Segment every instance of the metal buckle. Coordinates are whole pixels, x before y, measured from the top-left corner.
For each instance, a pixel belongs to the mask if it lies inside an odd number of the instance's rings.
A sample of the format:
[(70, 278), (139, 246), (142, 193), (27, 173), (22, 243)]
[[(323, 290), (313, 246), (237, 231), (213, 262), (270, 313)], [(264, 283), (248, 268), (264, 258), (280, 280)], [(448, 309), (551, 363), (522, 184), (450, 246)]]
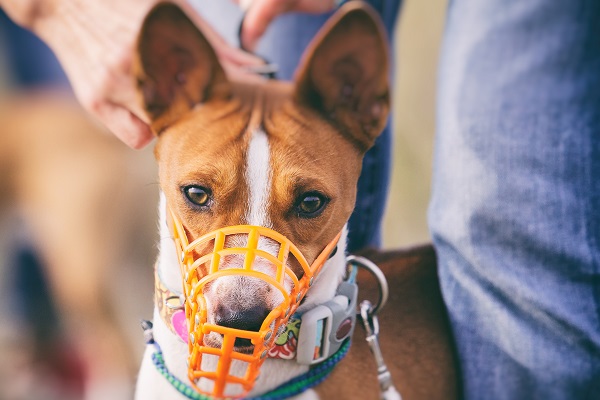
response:
[(296, 360), (299, 364), (312, 365), (324, 361), (337, 352), (347, 338), (351, 336), (355, 326), (356, 318), (356, 306), (358, 290), (356, 283), (342, 282), (338, 287), (335, 298), (310, 310), (302, 315), (298, 341)]
[(362, 268), (366, 270), (370, 273), (376, 278), (379, 285), (380, 291), (380, 295), (378, 301), (374, 307), (373, 306), (372, 315), (376, 315), (381, 308), (386, 304), (389, 296), (389, 290), (386, 278), (382, 271), (381, 271), (377, 265), (368, 259), (360, 256), (349, 255), (346, 260), (349, 265), (353, 265)]
[[(170, 296), (165, 299), (164, 300), (164, 306), (172, 310), (184, 310), (185, 308), (184, 304), (185, 300), (184, 301), (184, 296), (183, 294), (178, 296), (176, 295)], [(173, 304), (174, 299), (179, 301), (179, 305)]]

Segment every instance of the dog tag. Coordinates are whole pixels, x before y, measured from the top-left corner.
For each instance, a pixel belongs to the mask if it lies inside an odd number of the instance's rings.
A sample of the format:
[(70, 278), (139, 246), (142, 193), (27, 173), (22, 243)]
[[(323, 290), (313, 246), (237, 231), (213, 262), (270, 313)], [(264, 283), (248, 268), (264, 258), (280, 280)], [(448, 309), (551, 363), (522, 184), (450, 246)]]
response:
[(177, 334), (182, 340), (184, 343), (188, 343), (188, 328), (185, 313), (183, 310), (179, 310), (172, 315), (171, 319), (171, 323), (173, 328)]

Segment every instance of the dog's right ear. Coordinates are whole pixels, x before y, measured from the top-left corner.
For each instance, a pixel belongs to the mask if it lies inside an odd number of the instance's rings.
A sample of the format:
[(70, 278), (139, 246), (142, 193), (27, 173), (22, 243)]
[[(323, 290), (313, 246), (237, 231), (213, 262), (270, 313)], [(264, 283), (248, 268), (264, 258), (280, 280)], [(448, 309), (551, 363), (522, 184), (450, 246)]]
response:
[(213, 99), (226, 98), (230, 95), (230, 85), (214, 51), (210, 44), (186, 14), (177, 5), (170, 3), (159, 3), (149, 12), (144, 21), (138, 39), (133, 66), (139, 94), (144, 108), (150, 118), (153, 131), (158, 134), (197, 104)]

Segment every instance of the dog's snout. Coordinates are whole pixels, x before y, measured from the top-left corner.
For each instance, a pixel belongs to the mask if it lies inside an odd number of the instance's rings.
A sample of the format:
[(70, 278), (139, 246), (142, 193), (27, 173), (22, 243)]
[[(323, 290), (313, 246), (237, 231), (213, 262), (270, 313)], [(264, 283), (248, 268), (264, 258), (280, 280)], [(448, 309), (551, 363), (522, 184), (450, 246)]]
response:
[[(217, 311), (215, 322), (220, 326), (242, 330), (258, 332), (269, 312), (267, 308), (260, 306), (255, 306), (248, 309), (240, 310), (234, 310), (222, 308)], [(239, 347), (246, 347), (251, 346), (251, 342), (249, 339), (241, 338), (236, 338), (234, 346)]]
[(216, 324), (225, 327), (243, 330), (258, 332), (269, 312), (268, 308), (261, 306), (256, 306), (246, 309), (235, 310), (223, 307), (218, 310), (215, 320)]

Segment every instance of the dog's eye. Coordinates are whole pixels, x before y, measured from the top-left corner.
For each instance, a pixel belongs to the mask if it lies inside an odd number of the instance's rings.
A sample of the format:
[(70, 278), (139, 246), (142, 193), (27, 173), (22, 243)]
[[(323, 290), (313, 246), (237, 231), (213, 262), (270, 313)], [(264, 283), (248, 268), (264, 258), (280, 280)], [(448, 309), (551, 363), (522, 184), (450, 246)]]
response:
[(211, 198), (210, 190), (199, 186), (194, 185), (190, 186), (187, 186), (183, 188), (184, 193), (187, 199), (193, 204), (198, 206), (205, 207), (209, 205)]
[(318, 216), (324, 210), (325, 206), (329, 200), (325, 196), (320, 193), (316, 192), (310, 192), (300, 195), (296, 204), (296, 211), (299, 216), (305, 218), (313, 218)]

